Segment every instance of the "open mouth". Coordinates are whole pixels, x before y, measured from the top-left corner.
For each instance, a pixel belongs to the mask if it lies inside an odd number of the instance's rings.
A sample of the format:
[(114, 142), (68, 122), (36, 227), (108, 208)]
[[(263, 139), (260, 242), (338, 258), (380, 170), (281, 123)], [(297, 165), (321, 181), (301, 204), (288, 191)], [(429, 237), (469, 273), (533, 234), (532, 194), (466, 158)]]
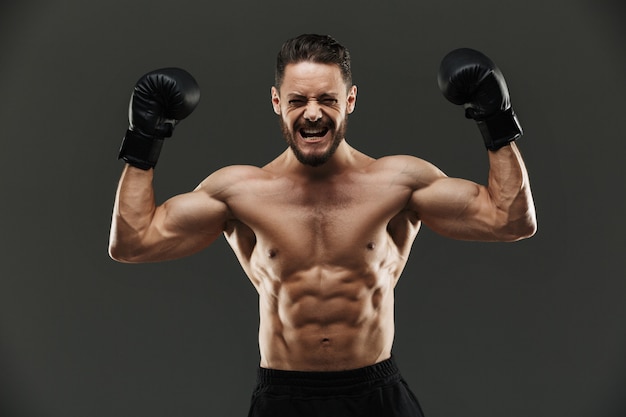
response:
[(309, 140), (319, 139), (323, 137), (328, 133), (329, 129), (327, 128), (314, 128), (316, 129), (308, 128), (303, 128), (299, 130), (299, 132), (303, 139), (311, 139)]

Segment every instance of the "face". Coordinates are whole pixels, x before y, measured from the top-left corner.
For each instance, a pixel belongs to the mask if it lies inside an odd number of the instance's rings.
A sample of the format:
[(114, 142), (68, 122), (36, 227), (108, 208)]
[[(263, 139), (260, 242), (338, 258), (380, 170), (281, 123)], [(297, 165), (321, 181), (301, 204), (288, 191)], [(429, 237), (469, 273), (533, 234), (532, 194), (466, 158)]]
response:
[(347, 116), (354, 110), (356, 98), (356, 86), (346, 86), (338, 65), (306, 62), (287, 65), (280, 91), (272, 87), (272, 101), (274, 110), (280, 117), (281, 130), (288, 144), (299, 161), (304, 164), (318, 167), (330, 159), (339, 145), (344, 140), (347, 123)]

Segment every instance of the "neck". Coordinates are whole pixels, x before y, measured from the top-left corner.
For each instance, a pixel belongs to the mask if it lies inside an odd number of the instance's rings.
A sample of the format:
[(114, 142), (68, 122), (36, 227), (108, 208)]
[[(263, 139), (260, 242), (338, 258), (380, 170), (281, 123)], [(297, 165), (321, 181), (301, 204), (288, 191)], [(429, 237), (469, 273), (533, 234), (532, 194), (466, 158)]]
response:
[(343, 139), (332, 156), (326, 163), (315, 167), (301, 163), (297, 159), (292, 150), (288, 148), (283, 155), (285, 164), (287, 170), (297, 175), (310, 179), (322, 179), (334, 176), (340, 174), (346, 170), (352, 168), (356, 163), (356, 151)]

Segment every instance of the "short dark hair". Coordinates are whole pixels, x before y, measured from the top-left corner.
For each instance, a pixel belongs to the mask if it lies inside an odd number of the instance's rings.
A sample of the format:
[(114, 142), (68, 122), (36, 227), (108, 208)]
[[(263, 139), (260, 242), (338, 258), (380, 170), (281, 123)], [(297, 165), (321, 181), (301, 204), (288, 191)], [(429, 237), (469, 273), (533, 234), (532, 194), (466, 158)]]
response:
[(305, 61), (327, 64), (334, 64), (339, 67), (344, 80), (348, 87), (352, 85), (352, 78), (350, 56), (349, 51), (342, 45), (329, 35), (304, 34), (286, 41), (282, 46), (278, 54), (277, 59), (275, 75), (275, 87), (279, 89), (284, 77), (285, 68), (289, 64), (293, 64)]

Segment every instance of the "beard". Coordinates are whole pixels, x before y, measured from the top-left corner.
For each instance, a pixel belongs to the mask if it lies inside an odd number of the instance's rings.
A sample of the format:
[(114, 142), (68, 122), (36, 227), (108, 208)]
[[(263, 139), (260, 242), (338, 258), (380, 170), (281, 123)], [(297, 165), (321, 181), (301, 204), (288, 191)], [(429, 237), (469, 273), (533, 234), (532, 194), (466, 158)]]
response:
[[(342, 124), (337, 129), (334, 122), (324, 117), (316, 122), (297, 122), (292, 130), (287, 126), (282, 117), (279, 117), (281, 131), (287, 143), (299, 162), (305, 165), (316, 167), (324, 164), (332, 157), (343, 139), (344, 139), (347, 128), (347, 115)], [(320, 154), (305, 154), (299, 146), (294, 133), (304, 128), (309, 129), (326, 128), (333, 132), (331, 145), (326, 151)]]

